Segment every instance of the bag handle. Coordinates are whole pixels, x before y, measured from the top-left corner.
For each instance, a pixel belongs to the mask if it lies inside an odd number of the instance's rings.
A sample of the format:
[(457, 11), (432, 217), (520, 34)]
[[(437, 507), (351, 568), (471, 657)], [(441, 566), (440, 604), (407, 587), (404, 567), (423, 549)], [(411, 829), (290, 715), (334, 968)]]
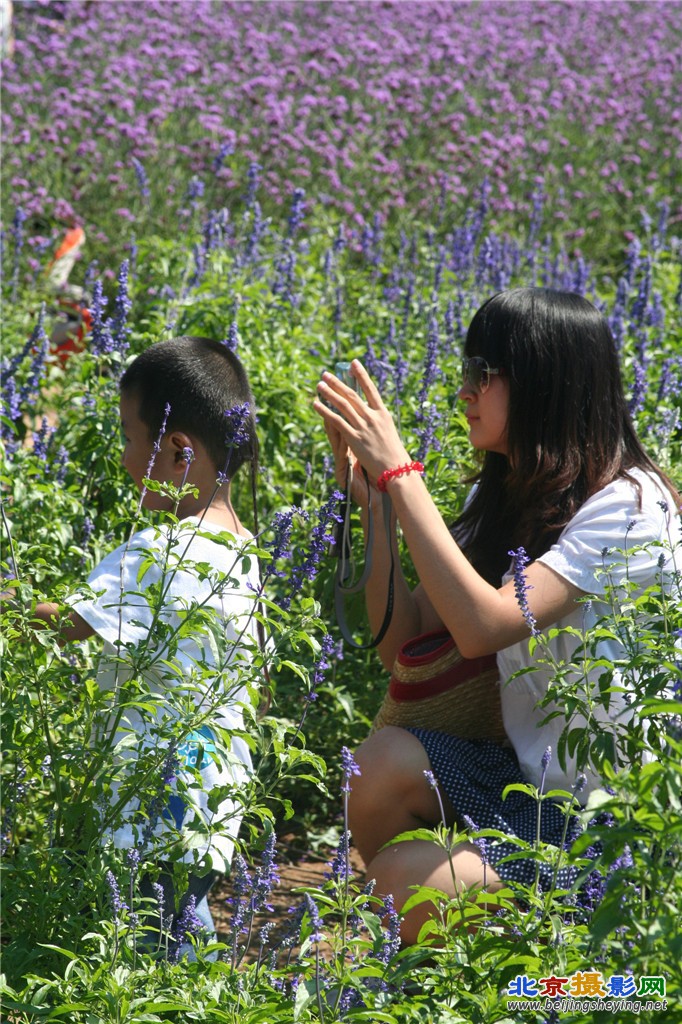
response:
[(366, 538), (363, 570), (359, 580), (354, 583), (347, 582), (352, 574), (352, 552), (350, 519), (351, 507), (350, 492), (351, 482), (350, 467), (348, 467), (346, 479), (346, 495), (342, 504), (343, 526), (338, 544), (338, 558), (334, 590), (336, 619), (344, 641), (357, 650), (366, 650), (376, 647), (383, 640), (391, 621), (394, 602), (394, 583), (395, 565), (393, 546), (390, 542), (390, 532), (392, 512), (392, 505), (390, 497), (386, 491), (381, 494), (383, 518), (386, 535), (389, 540), (390, 564), (386, 610), (378, 634), (366, 643), (359, 643), (353, 639), (345, 615), (344, 600), (346, 595), (353, 595), (364, 589), (371, 574), (372, 566), (374, 533), (371, 503), (372, 498), (369, 480), (366, 470), (362, 470), (367, 489), (368, 503), (368, 524)]

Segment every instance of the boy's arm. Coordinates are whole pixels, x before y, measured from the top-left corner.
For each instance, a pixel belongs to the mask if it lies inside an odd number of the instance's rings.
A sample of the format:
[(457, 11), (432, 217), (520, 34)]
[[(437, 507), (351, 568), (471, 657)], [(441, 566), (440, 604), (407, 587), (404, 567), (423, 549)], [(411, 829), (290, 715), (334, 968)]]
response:
[(76, 611), (65, 612), (56, 602), (46, 602), (37, 604), (32, 618), (58, 631), (63, 642), (84, 640), (93, 635), (95, 631)]

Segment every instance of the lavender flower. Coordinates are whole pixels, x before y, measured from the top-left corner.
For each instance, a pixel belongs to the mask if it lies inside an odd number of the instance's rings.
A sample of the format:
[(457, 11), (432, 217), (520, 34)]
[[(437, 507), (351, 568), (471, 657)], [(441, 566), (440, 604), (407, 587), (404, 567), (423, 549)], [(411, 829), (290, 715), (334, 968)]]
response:
[(251, 225), (251, 229), (245, 247), (243, 258), (241, 262), (246, 265), (255, 264), (259, 255), (259, 249), (261, 241), (265, 233), (266, 223), (263, 219), (260, 204), (255, 200), (250, 207)]
[(230, 325), (227, 338), (224, 342), (225, 345), (231, 352), (236, 353), (239, 343), (239, 335), (236, 320), (233, 320)]
[[(164, 409), (164, 417), (156, 440), (153, 445), (149, 461), (146, 472), (146, 477), (151, 478), (154, 465), (157, 457), (161, 449), (161, 442), (166, 432), (168, 420), (171, 410), (170, 404), (166, 403)], [(143, 494), (146, 489), (143, 488)]]
[(19, 393), (18, 400), (20, 407), (31, 400), (32, 396), (38, 391), (47, 362), (50, 344), (49, 339), (44, 329), (44, 319), (45, 309), (43, 305), (40, 312), (38, 322), (31, 336), (31, 350), (33, 354), (27, 378)]
[(238, 853), (234, 858), (232, 875), (234, 896), (231, 902), (234, 908), (232, 918), (230, 933), (233, 952), (233, 962), (236, 962), (236, 954), (238, 938), (245, 930), (246, 915), (249, 905), (247, 898), (252, 892), (252, 880), (245, 861), (242, 855)]
[(174, 740), (168, 751), (161, 770), (158, 789), (147, 810), (146, 821), (142, 834), (140, 845), (140, 852), (144, 850), (151, 840), (160, 817), (166, 804), (166, 791), (176, 777), (179, 761)]
[(383, 898), (384, 909), (384, 917), (387, 922), (387, 928), (382, 932), (383, 936), (381, 944), (375, 955), (383, 964), (388, 964), (399, 951), (401, 946), (400, 931), (400, 917), (395, 908), (393, 896), (389, 894)]
[(135, 157), (132, 157), (131, 161), (135, 174), (141, 197), (147, 203), (150, 196), (148, 177), (144, 167), (140, 160)]
[(329, 544), (333, 543), (333, 537), (330, 531), (330, 527), (333, 522), (340, 522), (341, 518), (337, 511), (338, 505), (344, 499), (340, 491), (334, 491), (331, 497), (318, 511), (316, 524), (311, 532), (310, 545), (303, 563), (293, 567), (291, 576), (292, 588), (292, 593), (298, 592), (306, 580), (312, 581), (316, 578), (320, 562), (325, 554)]
[(266, 841), (261, 858), (261, 863), (255, 875), (252, 893), (252, 911), (256, 913), (263, 909), (272, 910), (272, 906), (268, 902), (272, 889), (279, 881), (279, 872), (275, 863), (276, 841), (276, 834), (271, 831)]
[(572, 792), (576, 795), (582, 792), (586, 786), (587, 780), (586, 776), (581, 772), (577, 777), (575, 782), (572, 788)]
[(117, 278), (118, 288), (114, 304), (114, 311), (111, 326), (111, 334), (114, 347), (122, 355), (128, 348), (127, 338), (130, 333), (130, 329), (127, 325), (127, 319), (132, 306), (132, 302), (129, 297), (128, 290), (129, 262), (126, 258), (121, 264)]
[(272, 567), (269, 571), (274, 575), (280, 577), (286, 577), (286, 572), (276, 569), (276, 563), (281, 560), (291, 558), (290, 545), (294, 516), (299, 515), (305, 520), (309, 519), (307, 511), (293, 506), (284, 512), (276, 512), (272, 518), (272, 526), (274, 533), (274, 539), (265, 546), (270, 551), (272, 562)]
[(528, 583), (524, 571), (530, 560), (523, 547), (519, 547), (518, 551), (508, 551), (509, 555), (513, 561), (513, 571), (515, 595), (525, 621), (529, 628), (532, 636), (536, 637), (540, 635), (536, 621), (528, 605), (527, 594), (532, 588)]
[(250, 426), (251, 422), (250, 405), (246, 402), (235, 406), (224, 414), (226, 423), (225, 444), (228, 450), (228, 454), (222, 471), (218, 474), (217, 481), (221, 486), (229, 480), (228, 471), (233, 451), (246, 447), (250, 443), (251, 431)]
[(305, 190), (301, 188), (296, 188), (293, 193), (290, 213), (288, 220), (288, 233), (290, 237), (295, 236), (299, 229), (302, 223), (305, 210)]
[(321, 651), (313, 673), (313, 677), (311, 691), (307, 696), (308, 701), (316, 698), (317, 694), (317, 689), (323, 681), (326, 670), (330, 667), (331, 663), (329, 659), (334, 654), (334, 642), (331, 634), (325, 633), (320, 642)]
[(234, 146), (229, 142), (221, 144), (221, 145), (217, 155), (213, 160), (212, 167), (213, 172), (217, 175), (222, 168), (227, 157), (234, 152)]
[(180, 915), (175, 922), (172, 931), (172, 937), (174, 944), (171, 954), (171, 960), (175, 962), (179, 960), (183, 942), (190, 937), (197, 937), (202, 930), (203, 926), (201, 919), (196, 915), (196, 899), (195, 895), (190, 895)]
[(69, 458), (69, 453), (64, 445), (60, 445), (53, 463), (53, 469), (55, 476), (56, 483), (63, 484), (66, 478)]
[(225, 438), (226, 446), (233, 449), (242, 448), (250, 443), (251, 435), (250, 425), (251, 421), (251, 408), (249, 402), (236, 405), (225, 412), (226, 433)]
[(322, 927), (322, 922), (317, 905), (308, 892), (304, 894), (304, 898), (305, 912), (307, 913), (311, 930), (310, 937), (311, 941), (315, 943), (322, 941), (323, 936)]
[(46, 417), (43, 417), (40, 429), (33, 433), (33, 451), (37, 459), (43, 462), (47, 461), (51, 438), (54, 433), (56, 428), (50, 426)]
[(544, 790), (545, 781), (547, 773), (552, 757), (552, 751), (551, 746), (547, 746), (541, 758), (541, 777), (539, 791), (542, 794)]
[[(0, 828), (0, 854), (4, 855), (10, 848), (12, 841), (12, 836), (17, 808), (28, 791), (29, 786), (26, 781), (27, 771), (25, 764), (19, 763), (16, 768), (13, 788), (8, 802), (6, 792), (3, 801), (3, 810)], [(3, 788), (7, 790), (8, 786), (5, 784)]]
[(8, 383), (13, 382), (14, 376), (19, 367), (24, 361), (35, 349), (40, 344), (42, 345), (45, 335), (44, 326), (45, 306), (43, 305), (40, 310), (37, 323), (25, 343), (16, 355), (10, 360), (3, 359), (2, 369), (0, 372), (0, 383), (4, 388)]
[(339, 841), (335, 855), (330, 865), (331, 870), (325, 873), (325, 877), (336, 882), (345, 883), (349, 876), (349, 862), (350, 832), (346, 828), (343, 832)]
[(206, 266), (205, 257), (206, 253), (203, 245), (195, 243), (192, 248), (194, 260), (194, 270), (192, 275), (188, 282), (187, 289), (191, 290), (198, 287), (204, 275)]
[(109, 325), (104, 321), (104, 312), (107, 302), (103, 292), (102, 282), (98, 280), (94, 283), (90, 310), (92, 319), (92, 326), (90, 346), (93, 353), (96, 357), (109, 353), (113, 350), (114, 344)]
[(471, 843), (476, 847), (479, 853), (483, 867), (483, 885), (486, 885), (487, 874), (486, 869), (490, 862), (489, 851), (489, 843), (487, 838), (473, 834), (479, 832), (479, 826), (467, 815), (463, 815), (462, 819), (467, 829)]
[(298, 306), (298, 297), (294, 291), (295, 277), (296, 255), (289, 243), (281, 255), (275, 262), (276, 277), (271, 286), (273, 294), (281, 296), (283, 300), (293, 307)]
[(23, 226), (27, 216), (23, 208), (17, 206), (12, 224), (11, 233), (14, 244), (12, 278), (12, 302), (16, 301), (18, 291), (20, 270), (20, 258), (24, 239)]
[(194, 175), (190, 180), (186, 191), (185, 198), (192, 206), (196, 207), (199, 199), (203, 197), (205, 189), (204, 183), (198, 176)]
[(306, 910), (306, 905), (303, 899), (296, 908), (290, 907), (288, 911), (290, 918), (289, 926), (279, 943), (282, 948), (290, 948), (297, 944), (300, 939), (301, 926)]
[(260, 182), (260, 173), (262, 169), (261, 165), (254, 161), (250, 165), (247, 174), (247, 183), (246, 206), (247, 210), (251, 210), (254, 204), (256, 195)]
[(162, 927), (164, 926), (165, 895), (163, 887), (160, 883), (155, 881), (156, 882), (152, 882), (152, 889), (155, 895), (157, 902), (159, 917)]
[(120, 892), (116, 879), (112, 872), (108, 870), (105, 876), (109, 890), (111, 907), (114, 915), (114, 919), (117, 924), (120, 920), (120, 916), (121, 912), (128, 909), (126, 904), (122, 898)]
[(361, 774), (359, 767), (355, 761), (351, 752), (347, 747), (343, 746), (341, 752), (342, 771), (343, 779), (341, 789), (342, 793), (350, 794), (350, 780), (352, 776), (360, 776)]
[(628, 408), (631, 416), (635, 417), (644, 407), (648, 385), (647, 380), (646, 370), (641, 362), (635, 362), (633, 367), (634, 371), (634, 380), (631, 397), (628, 403)]
[[(478, 851), (483, 868), (490, 863), (487, 851), (487, 840), (482, 836), (469, 835), (469, 838)], [(467, 827), (468, 833), (477, 833), (478, 829), (478, 825), (470, 818), (468, 814), (463, 814), (462, 819)]]

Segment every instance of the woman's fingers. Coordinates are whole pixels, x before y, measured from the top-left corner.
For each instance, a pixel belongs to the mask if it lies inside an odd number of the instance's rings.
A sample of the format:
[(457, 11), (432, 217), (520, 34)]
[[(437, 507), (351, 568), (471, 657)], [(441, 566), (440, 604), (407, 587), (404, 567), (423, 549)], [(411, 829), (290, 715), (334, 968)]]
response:
[(363, 411), (367, 406), (363, 398), (355, 391), (346, 385), (331, 373), (325, 372), (318, 385), (318, 392), (324, 402), (332, 407), (332, 411), (339, 413), (347, 423), (356, 425), (362, 421)]
[(377, 389), (366, 370), (357, 359), (351, 363), (351, 370), (363, 390), (364, 397), (348, 387), (332, 373), (325, 372), (318, 384), (318, 398), (313, 405), (328, 426), (336, 430), (372, 479), (376, 480), (386, 468), (404, 463), (408, 458), (392, 417), (386, 408)]
[(373, 409), (384, 409), (384, 404), (380, 394), (372, 379), (363, 365), (358, 359), (354, 359), (351, 363), (351, 371), (353, 375), (359, 383), (367, 399), (368, 405)]

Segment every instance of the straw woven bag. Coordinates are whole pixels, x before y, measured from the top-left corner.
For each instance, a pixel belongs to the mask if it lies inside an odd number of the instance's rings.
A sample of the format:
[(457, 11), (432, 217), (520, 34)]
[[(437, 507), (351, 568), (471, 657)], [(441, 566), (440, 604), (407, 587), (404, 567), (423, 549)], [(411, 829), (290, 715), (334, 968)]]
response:
[(372, 732), (391, 724), (407, 728), (424, 728), (445, 733), (469, 740), (487, 739), (503, 745), (507, 740), (502, 721), (499, 680), (495, 654), (474, 659), (463, 659), (451, 636), (445, 631), (424, 634), (412, 639), (402, 646), (395, 661), (388, 689), (373, 724)]

